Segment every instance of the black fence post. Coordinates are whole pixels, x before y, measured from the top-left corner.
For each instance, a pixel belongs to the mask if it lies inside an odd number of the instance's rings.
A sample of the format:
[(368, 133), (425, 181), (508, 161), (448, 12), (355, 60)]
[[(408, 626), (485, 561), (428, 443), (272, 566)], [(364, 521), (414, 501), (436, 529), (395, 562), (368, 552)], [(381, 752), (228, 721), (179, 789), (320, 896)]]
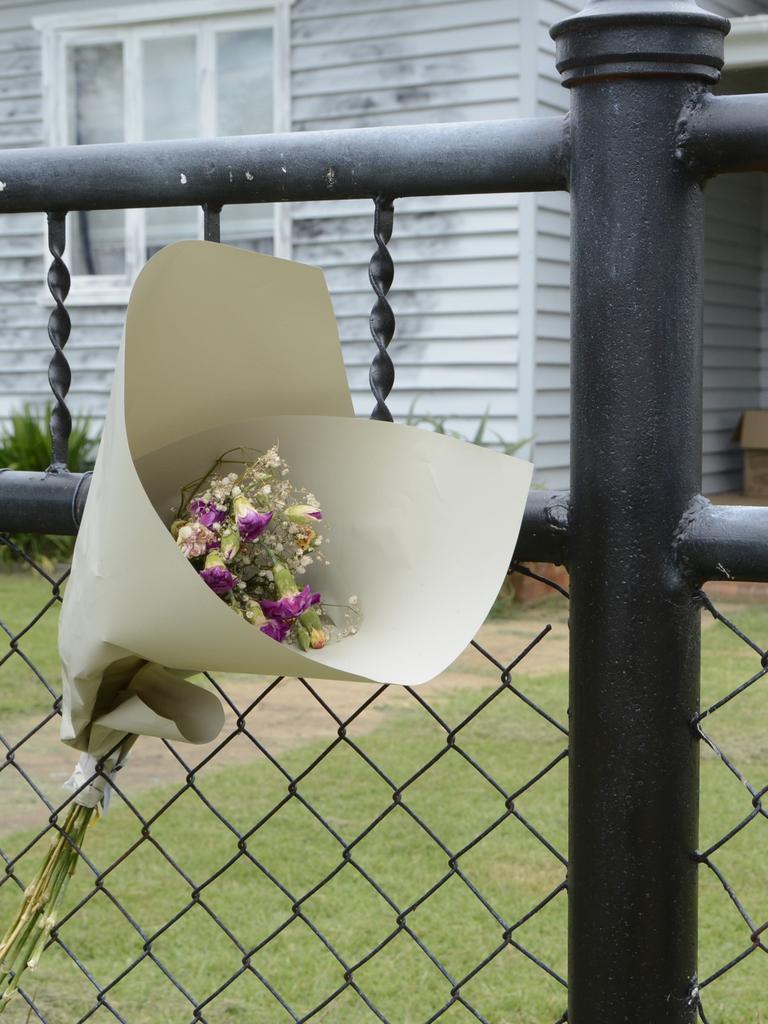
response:
[(701, 333), (703, 201), (702, 187), (678, 154), (679, 119), (719, 76), (727, 21), (700, 9), (692, 0), (592, 0), (583, 12), (554, 27), (559, 69), (571, 93), (572, 285), (572, 481), (570, 517), (571, 631), (570, 1023), (583, 1024), (692, 1024), (696, 1016), (697, 897), (695, 851), (698, 813), (698, 753), (690, 724), (698, 704), (699, 614), (694, 595), (675, 559), (675, 540), (682, 514), (701, 486)]

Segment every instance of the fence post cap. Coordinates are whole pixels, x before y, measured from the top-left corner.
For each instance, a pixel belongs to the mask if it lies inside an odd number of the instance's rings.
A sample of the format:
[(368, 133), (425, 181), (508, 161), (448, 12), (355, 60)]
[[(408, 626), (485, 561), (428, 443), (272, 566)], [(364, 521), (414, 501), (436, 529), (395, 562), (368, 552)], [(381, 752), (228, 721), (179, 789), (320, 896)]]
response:
[(557, 44), (557, 67), (564, 85), (569, 86), (585, 81), (608, 77), (668, 76), (701, 79), (712, 84), (718, 80), (723, 63), (724, 37), (731, 28), (728, 19), (703, 9), (693, 0), (590, 0), (584, 9), (553, 26), (549, 32)]

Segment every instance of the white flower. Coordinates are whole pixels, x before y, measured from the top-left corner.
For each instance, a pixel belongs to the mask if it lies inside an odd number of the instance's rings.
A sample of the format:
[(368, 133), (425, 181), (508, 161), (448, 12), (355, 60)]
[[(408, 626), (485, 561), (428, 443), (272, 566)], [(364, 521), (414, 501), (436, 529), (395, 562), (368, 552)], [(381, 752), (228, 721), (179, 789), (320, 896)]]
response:
[(177, 537), (177, 545), (187, 559), (203, 556), (207, 551), (209, 546), (215, 539), (214, 533), (202, 524), (198, 522), (184, 524), (179, 530)]

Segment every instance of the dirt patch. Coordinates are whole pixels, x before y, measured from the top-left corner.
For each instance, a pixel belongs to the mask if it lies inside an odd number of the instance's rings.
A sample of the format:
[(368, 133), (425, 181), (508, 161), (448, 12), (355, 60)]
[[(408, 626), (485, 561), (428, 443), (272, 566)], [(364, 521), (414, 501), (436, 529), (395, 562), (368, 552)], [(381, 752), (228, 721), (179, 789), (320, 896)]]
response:
[[(356, 735), (368, 733), (403, 708), (412, 704), (412, 697), (400, 687), (390, 687), (372, 701), (379, 688), (369, 684), (323, 681), (306, 685), (297, 680), (284, 680), (275, 687), (266, 681), (230, 675), (219, 679), (234, 707), (226, 706), (226, 723), (218, 741), (203, 747), (178, 746), (178, 751), (192, 767), (214, 753), (219, 768), (248, 764), (265, 755), (251, 740), (251, 735), (275, 757), (295, 746), (333, 738), (340, 724), (362, 708), (353, 725)], [(43, 828), (49, 813), (43, 801), (25, 781), (23, 772), (54, 806), (62, 802), (62, 786), (73, 766), (75, 757), (59, 743), (57, 718), (32, 734), (39, 721), (19, 716), (3, 724), (3, 734), (12, 746), (31, 733), (10, 763), (0, 771), (0, 836), (28, 828)], [(171, 782), (182, 784), (188, 769), (159, 740), (139, 740), (119, 781), (128, 794)], [(510, 665), (539, 634), (544, 616), (522, 620), (495, 620), (483, 626), (476, 640), (503, 667)], [(460, 689), (487, 687), (500, 677), (500, 669), (471, 646), (448, 670), (421, 690), (426, 698)], [(512, 671), (520, 678), (541, 676), (568, 669), (568, 634), (565, 622), (554, 622), (549, 632)], [(246, 731), (222, 745), (222, 741), (236, 731), (238, 715), (245, 713)]]

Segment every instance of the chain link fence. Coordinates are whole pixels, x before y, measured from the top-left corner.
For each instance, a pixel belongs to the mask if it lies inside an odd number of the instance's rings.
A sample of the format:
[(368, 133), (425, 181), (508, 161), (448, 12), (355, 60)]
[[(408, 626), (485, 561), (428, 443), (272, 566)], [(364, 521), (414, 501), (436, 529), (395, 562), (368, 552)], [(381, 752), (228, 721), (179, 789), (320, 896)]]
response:
[[(764, 939), (768, 926), (768, 910), (765, 862), (766, 831), (763, 798), (768, 789), (768, 750), (765, 729), (766, 695), (763, 680), (768, 672), (768, 653), (748, 634), (754, 627), (765, 629), (765, 614), (758, 605), (740, 607), (734, 617), (742, 623), (741, 627), (715, 606), (709, 595), (701, 593), (706, 639), (709, 632), (720, 631), (721, 662), (703, 660), (702, 709), (692, 724), (702, 746), (702, 812), (698, 858), (700, 866), (700, 1019), (707, 1024), (738, 1018), (729, 1016), (728, 1006), (750, 983), (765, 991), (766, 963), (760, 955), (768, 952)], [(756, 1022), (764, 1018), (767, 1008), (762, 1000), (754, 1008)]]
[[(108, 816), (91, 831), (70, 889), (69, 908), (53, 932), (51, 948), (6, 1011), (10, 1022), (158, 1021), (464, 1021), (565, 1021), (566, 692), (563, 673), (542, 671), (548, 643), (564, 651), (566, 592), (552, 582), (554, 599), (514, 620), (491, 620), (452, 672), (427, 689), (207, 677), (228, 710), (227, 725), (210, 750), (144, 740), (116, 780)], [(4, 614), (2, 759), (0, 781), (5, 818), (0, 848), (6, 871), (0, 885), (0, 913), (9, 914), (39, 860), (41, 845), (57, 834), (68, 803), (59, 787), (69, 768), (69, 753), (56, 742), (60, 698), (51, 642), (67, 572), (49, 574), (7, 538), (3, 543), (25, 573), (6, 577), (24, 593)], [(543, 611), (554, 620), (539, 627), (534, 621)], [(540, 664), (521, 682), (527, 664), (538, 658)]]
[[(55, 929), (47, 955), (6, 1012), (8, 1021), (238, 1021), (488, 1021), (565, 1021), (566, 949), (566, 693), (563, 663), (568, 596), (557, 582), (547, 581), (553, 598), (510, 619), (492, 619), (453, 670), (428, 689), (207, 677), (229, 711), (218, 742), (205, 750), (145, 740), (116, 781), (110, 811), (84, 847), (65, 916)], [(701, 912), (702, 947), (700, 1020), (709, 1024), (728, 1019), (728, 999), (765, 970), (765, 809), (764, 677), (768, 674), (768, 653), (702, 593), (706, 640), (715, 630), (728, 633), (721, 663), (704, 664), (704, 705), (693, 726), (702, 743)], [(60, 787), (71, 766), (69, 753), (57, 743), (60, 695), (55, 667), (55, 628), (67, 571), (48, 573), (9, 538), (3, 539), (14, 568), (7, 574), (0, 673), (2, 806), (0, 912), (8, 916), (70, 804)], [(760, 620), (760, 606), (738, 608), (745, 629)], [(513, 565), (513, 580), (531, 570)]]

